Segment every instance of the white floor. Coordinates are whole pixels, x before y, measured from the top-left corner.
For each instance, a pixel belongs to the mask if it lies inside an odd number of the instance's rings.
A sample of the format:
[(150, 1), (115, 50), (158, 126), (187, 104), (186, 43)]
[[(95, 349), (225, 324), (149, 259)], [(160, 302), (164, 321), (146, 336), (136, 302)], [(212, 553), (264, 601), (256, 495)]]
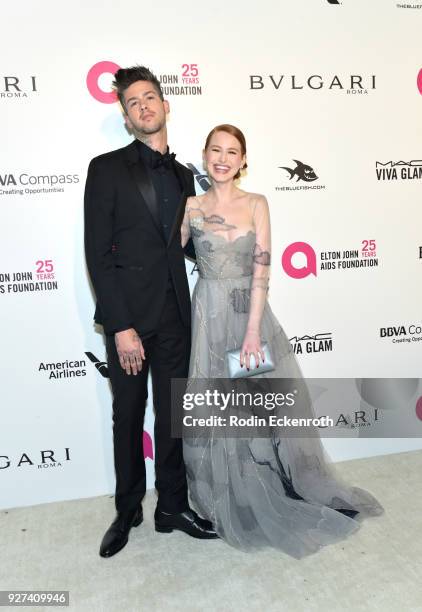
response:
[[(138, 528), (133, 530), (127, 547), (110, 560), (98, 557), (98, 547), (104, 531), (114, 516), (114, 504), (111, 496), (43, 505), (0, 512), (0, 540), (1, 544), (0, 589), (70, 590), (70, 610), (93, 612), (215, 611), (360, 612), (422, 612), (422, 451), (338, 463), (339, 473), (351, 483), (369, 489), (385, 507), (385, 516), (365, 521), (360, 531), (345, 542), (322, 550), (318, 554), (299, 562), (271, 549), (248, 555), (231, 548), (221, 541), (197, 541), (181, 533), (155, 534), (152, 521), (155, 497), (151, 491), (144, 501), (145, 522)], [(55, 608), (31, 607), (33, 611)]]

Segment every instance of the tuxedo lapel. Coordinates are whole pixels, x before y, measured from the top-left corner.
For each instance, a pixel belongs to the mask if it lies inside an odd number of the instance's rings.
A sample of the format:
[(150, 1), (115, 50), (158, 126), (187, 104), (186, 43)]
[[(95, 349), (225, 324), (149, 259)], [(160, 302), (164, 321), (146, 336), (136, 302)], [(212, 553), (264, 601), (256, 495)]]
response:
[(175, 169), (181, 186), (182, 186), (182, 191), (179, 203), (167, 244), (171, 244), (177, 230), (180, 226), (182, 222), (185, 210), (186, 198), (186, 188), (187, 188), (184, 174), (180, 166), (177, 162), (174, 162)]
[(138, 190), (150, 213), (154, 223), (161, 237), (164, 239), (164, 235), (159, 213), (157, 198), (156, 193), (144, 163), (140, 158), (136, 146), (135, 142), (126, 148), (126, 160), (129, 171), (136, 185)]

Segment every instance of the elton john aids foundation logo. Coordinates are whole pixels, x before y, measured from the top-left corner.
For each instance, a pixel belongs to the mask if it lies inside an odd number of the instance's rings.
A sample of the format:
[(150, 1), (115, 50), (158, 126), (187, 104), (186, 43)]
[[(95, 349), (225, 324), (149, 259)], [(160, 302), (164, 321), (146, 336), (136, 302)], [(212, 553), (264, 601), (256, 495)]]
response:
[[(193, 95), (202, 95), (202, 90), (199, 66), (195, 63), (184, 63), (175, 71), (165, 73), (157, 75), (164, 95), (180, 96)], [(114, 104), (117, 100), (116, 94), (111, 88), (111, 81), (114, 75), (121, 67), (113, 61), (100, 61), (91, 67), (87, 74), (86, 81), (88, 90), (95, 100), (105, 104)]]
[(334, 249), (321, 251), (317, 254), (311, 245), (305, 242), (295, 242), (286, 247), (282, 256), (282, 266), (287, 275), (295, 279), (302, 279), (312, 275), (317, 276), (317, 266), (320, 271), (345, 271), (349, 269), (372, 268), (379, 266), (379, 259), (377, 253), (377, 245), (375, 239), (367, 239), (361, 241), (361, 248), (350, 248)]
[(107, 104), (115, 103), (117, 99), (116, 93), (113, 91), (106, 91), (100, 87), (100, 79), (103, 80), (104, 75), (114, 75), (117, 70), (119, 70), (120, 66), (113, 62), (109, 61), (102, 61), (95, 64), (88, 72), (86, 82), (88, 90), (93, 97), (93, 98), (102, 103)]
[(418, 74), (417, 81), (417, 86), (420, 94), (422, 95), (422, 69), (421, 69)]
[[(316, 267), (317, 265), (316, 254), (313, 248), (308, 243), (302, 242), (295, 242), (288, 246), (283, 253), (282, 258), (282, 266), (284, 271), (291, 277), (297, 279), (302, 279), (312, 274), (316, 277)], [(300, 253), (306, 260), (306, 264), (299, 267), (295, 265), (297, 261), (293, 262), (293, 259), (297, 260)]]
[(418, 400), (416, 404), (415, 410), (417, 418), (422, 421), (422, 395)]

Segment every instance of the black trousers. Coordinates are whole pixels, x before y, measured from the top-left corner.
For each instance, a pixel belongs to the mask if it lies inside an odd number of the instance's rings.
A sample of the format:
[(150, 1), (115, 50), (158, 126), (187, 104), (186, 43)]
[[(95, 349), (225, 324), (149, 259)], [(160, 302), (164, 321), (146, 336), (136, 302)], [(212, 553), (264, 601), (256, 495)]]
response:
[(116, 349), (114, 336), (107, 336), (106, 341), (109, 373), (113, 392), (113, 431), (116, 484), (115, 502), (117, 511), (130, 510), (139, 507), (146, 490), (146, 477), (143, 447), (143, 430), (147, 390), (148, 371), (151, 371), (155, 417), (155, 484), (158, 494), (157, 508), (169, 513), (180, 513), (188, 508), (186, 475), (183, 455), (182, 440), (171, 438), (171, 378), (186, 378), (188, 373), (190, 346), (190, 329), (183, 325), (174, 291), (169, 287), (157, 332), (142, 339), (146, 356), (141, 373), (128, 375), (120, 365)]

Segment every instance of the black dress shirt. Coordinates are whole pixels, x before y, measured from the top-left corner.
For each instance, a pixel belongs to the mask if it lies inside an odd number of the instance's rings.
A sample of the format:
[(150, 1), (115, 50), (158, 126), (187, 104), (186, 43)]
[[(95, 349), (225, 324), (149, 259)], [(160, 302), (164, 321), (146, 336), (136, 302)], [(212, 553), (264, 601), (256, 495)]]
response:
[(167, 147), (167, 154), (163, 155), (159, 152), (153, 150), (142, 142), (138, 140), (136, 142), (140, 156), (144, 162), (156, 193), (158, 205), (163, 232), (167, 242), (168, 242), (179, 204), (182, 190), (173, 162), (174, 155), (170, 155)]

